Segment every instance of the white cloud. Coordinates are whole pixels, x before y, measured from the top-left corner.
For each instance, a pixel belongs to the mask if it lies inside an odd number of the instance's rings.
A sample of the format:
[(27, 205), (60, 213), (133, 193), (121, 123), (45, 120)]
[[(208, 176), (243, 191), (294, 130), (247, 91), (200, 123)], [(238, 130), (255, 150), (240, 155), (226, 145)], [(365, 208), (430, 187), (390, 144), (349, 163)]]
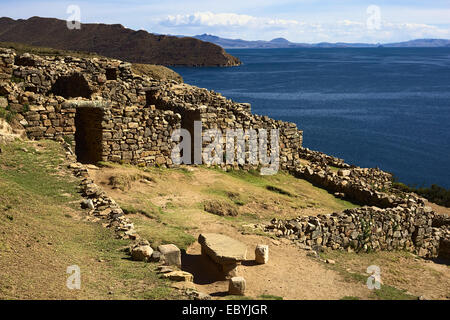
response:
[(244, 14), (228, 13), (198, 12), (189, 14), (170, 15), (158, 21), (159, 26), (165, 28), (166, 32), (178, 34), (192, 35), (200, 33), (211, 33), (222, 37), (233, 38), (243, 38), (249, 40), (269, 40), (276, 37), (284, 37), (295, 42), (362, 42), (381, 43), (402, 41), (420, 38), (450, 38), (450, 27), (440, 27), (433, 25), (421, 23), (397, 23), (381, 20), (379, 29), (369, 28), (365, 20), (359, 21), (346, 19), (322, 22), (307, 22), (296, 20), (279, 19), (253, 16)]
[(218, 13), (218, 14), (210, 12), (197, 12), (193, 14), (188, 14), (170, 15), (161, 21), (161, 24), (170, 27), (193, 26), (219, 26), (228, 27), (232, 26), (260, 28), (261, 27), (292, 27), (300, 24), (298, 21), (294, 20), (274, 19), (255, 17), (249, 15), (230, 13)]

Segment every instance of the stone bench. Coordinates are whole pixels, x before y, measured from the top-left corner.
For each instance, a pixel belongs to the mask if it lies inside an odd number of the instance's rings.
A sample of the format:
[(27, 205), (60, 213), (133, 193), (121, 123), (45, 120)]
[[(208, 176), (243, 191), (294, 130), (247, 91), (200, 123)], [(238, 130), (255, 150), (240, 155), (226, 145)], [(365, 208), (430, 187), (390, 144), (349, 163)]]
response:
[(201, 251), (203, 256), (208, 256), (218, 267), (223, 274), (226, 280), (237, 275), (237, 268), (246, 257), (247, 250), (246, 245), (241, 242), (224, 235), (212, 233), (199, 234), (198, 241), (201, 246)]

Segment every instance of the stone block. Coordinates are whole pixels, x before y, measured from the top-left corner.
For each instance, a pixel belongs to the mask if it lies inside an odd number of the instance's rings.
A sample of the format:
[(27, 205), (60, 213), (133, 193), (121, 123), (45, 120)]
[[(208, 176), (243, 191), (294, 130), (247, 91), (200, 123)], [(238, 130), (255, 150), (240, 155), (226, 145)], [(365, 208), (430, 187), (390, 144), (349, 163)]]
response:
[(242, 296), (245, 295), (246, 286), (246, 282), (244, 278), (242, 277), (234, 277), (229, 280), (229, 287), (228, 291), (229, 295), (238, 295)]
[(165, 245), (161, 245), (158, 247), (158, 251), (163, 255), (164, 259), (166, 265), (174, 265), (180, 267), (181, 267), (181, 252), (179, 248), (173, 244), (167, 244)]
[(267, 245), (257, 245), (255, 251), (255, 261), (260, 264), (264, 264), (268, 263), (269, 257), (269, 246)]

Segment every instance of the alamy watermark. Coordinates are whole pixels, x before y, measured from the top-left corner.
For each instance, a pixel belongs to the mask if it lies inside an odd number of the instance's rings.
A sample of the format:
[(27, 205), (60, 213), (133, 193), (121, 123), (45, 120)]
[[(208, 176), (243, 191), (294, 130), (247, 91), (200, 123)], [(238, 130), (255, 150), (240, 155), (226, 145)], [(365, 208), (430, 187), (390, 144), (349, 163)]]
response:
[(368, 16), (366, 23), (366, 25), (369, 30), (380, 30), (381, 28), (381, 10), (379, 6), (374, 5), (370, 5), (366, 10), (366, 12)]
[(72, 290), (77, 289), (78, 291), (81, 287), (81, 274), (80, 267), (76, 265), (72, 265), (67, 267), (66, 272), (69, 276), (66, 281), (66, 285), (68, 289)]
[[(174, 164), (197, 164), (218, 165), (224, 164), (231, 165), (240, 165), (249, 164), (255, 166), (261, 166), (260, 174), (265, 175), (271, 175), (277, 173), (279, 168), (279, 129), (273, 129), (269, 130), (263, 129), (227, 129), (225, 135), (218, 129), (210, 129), (202, 131), (202, 121), (194, 121), (193, 138), (191, 132), (186, 129), (178, 129), (173, 132), (171, 137), (174, 142), (180, 142), (172, 150), (171, 158)], [(202, 146), (208, 143), (204, 149)], [(270, 137), (270, 149), (269, 146), (269, 135)]]
[(77, 5), (69, 5), (67, 8), (66, 13), (71, 15), (66, 19), (67, 28), (70, 30), (80, 30), (81, 28), (81, 8)]
[(377, 290), (381, 288), (382, 281), (381, 280), (381, 271), (380, 267), (375, 265), (372, 265), (367, 268), (366, 272), (372, 275), (368, 277), (368, 278), (366, 282), (368, 289), (373, 290), (373, 289), (377, 289)]

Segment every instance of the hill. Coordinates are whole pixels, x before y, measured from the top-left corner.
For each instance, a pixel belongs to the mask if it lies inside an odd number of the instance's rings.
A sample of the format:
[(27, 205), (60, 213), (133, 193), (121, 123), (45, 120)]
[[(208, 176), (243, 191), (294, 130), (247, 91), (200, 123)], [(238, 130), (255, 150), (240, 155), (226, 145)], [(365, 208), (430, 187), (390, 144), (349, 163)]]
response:
[(162, 35), (155, 35), (142, 30), (135, 31), (118, 24), (113, 25), (101, 24), (82, 24), (80, 30), (69, 30), (66, 25), (66, 21), (52, 18), (33, 17), (26, 20), (21, 19), (15, 20), (8, 18), (0, 18), (0, 41), (7, 42), (15, 42), (38, 46), (44, 46), (59, 49), (92, 52), (109, 57), (136, 63), (167, 65), (206, 66), (230, 66), (239, 65), (241, 61), (227, 53), (219, 46), (192, 38), (180, 38)]
[(369, 47), (380, 47), (378, 46), (387, 47), (450, 47), (450, 40), (442, 39), (419, 39), (403, 42), (382, 44), (358, 43), (348, 43), (340, 42), (334, 43), (324, 42), (312, 44), (306, 43), (295, 43), (283, 38), (277, 38), (270, 41), (256, 40), (258, 41), (250, 41), (239, 39), (229, 39), (207, 34), (193, 36), (195, 38), (203, 41), (207, 41), (218, 45), (226, 49), (256, 49), (279, 48), (340, 48), (353, 47), (358, 48)]

